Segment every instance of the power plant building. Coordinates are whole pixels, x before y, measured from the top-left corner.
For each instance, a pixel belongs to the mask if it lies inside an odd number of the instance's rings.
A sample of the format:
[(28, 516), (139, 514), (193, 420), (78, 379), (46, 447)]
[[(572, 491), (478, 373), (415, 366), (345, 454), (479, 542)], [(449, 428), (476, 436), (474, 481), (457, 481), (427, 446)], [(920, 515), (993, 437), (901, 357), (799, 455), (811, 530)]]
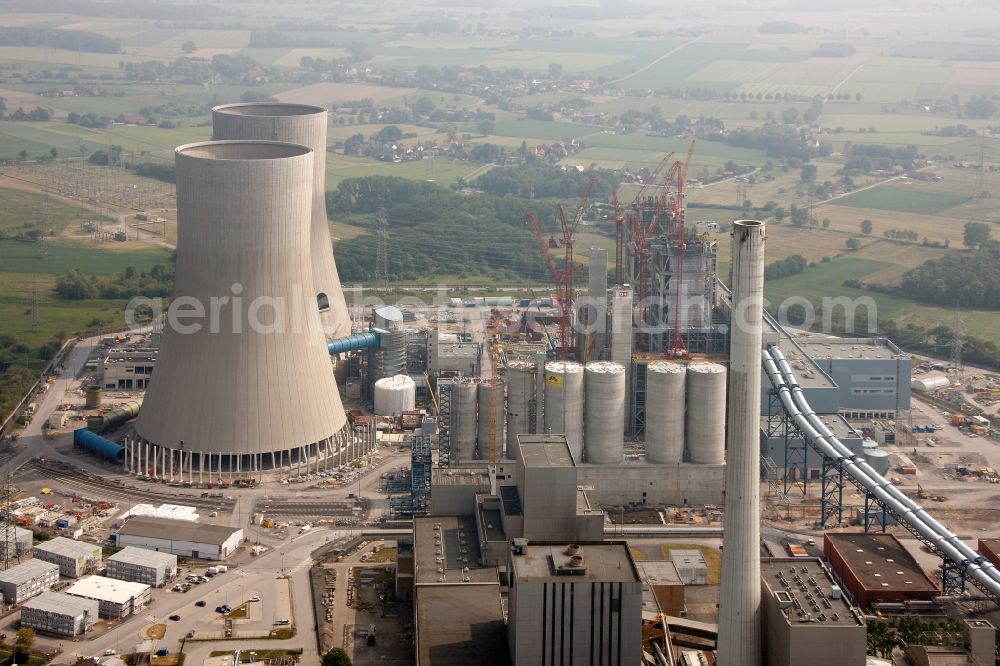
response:
[(97, 621), (99, 616), (99, 601), (74, 596), (61, 592), (45, 592), (26, 602), (21, 608), (20, 622), (22, 627), (30, 628), (41, 633), (73, 638), (89, 631)]
[(158, 363), (133, 432), (126, 441), (126, 466), (136, 474), (189, 482), (206, 482), (228, 475), (255, 474), (265, 469), (318, 470), (320, 462), (338, 457), (347, 447), (350, 438), (314, 293), (332, 286), (317, 287), (312, 252), (317, 244), (312, 232), (315, 152), (306, 146), (262, 141), (219, 141), (181, 146), (175, 151), (178, 217), (176, 282), (171, 308), (181, 312), (164, 326)]

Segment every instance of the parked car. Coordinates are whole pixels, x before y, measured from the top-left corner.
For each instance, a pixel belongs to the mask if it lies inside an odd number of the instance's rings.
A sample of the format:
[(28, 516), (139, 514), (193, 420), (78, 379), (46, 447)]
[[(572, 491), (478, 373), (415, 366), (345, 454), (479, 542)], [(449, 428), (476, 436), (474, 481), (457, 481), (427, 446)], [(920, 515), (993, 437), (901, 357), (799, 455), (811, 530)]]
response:
[(116, 654), (116, 650), (112, 649), (106, 649), (104, 652), (104, 656), (115, 656)]
[(174, 615), (170, 615), (168, 619), (172, 621), (180, 621), (181, 617), (177, 614), (172, 614)]
[(285, 618), (278, 620), (274, 623), (277, 625), (288, 625), (290, 624), (290, 620), (286, 618)]
[(260, 595), (253, 595), (247, 600), (250, 602), (259, 602), (262, 600), (261, 599)]
[(194, 604), (198, 607), (204, 607), (208, 604), (207, 603), (206, 601), (202, 599), (203, 600), (199, 600)]
[(192, 629), (188, 631), (186, 635), (187, 638), (193, 638), (195, 635), (195, 631), (196, 630)]

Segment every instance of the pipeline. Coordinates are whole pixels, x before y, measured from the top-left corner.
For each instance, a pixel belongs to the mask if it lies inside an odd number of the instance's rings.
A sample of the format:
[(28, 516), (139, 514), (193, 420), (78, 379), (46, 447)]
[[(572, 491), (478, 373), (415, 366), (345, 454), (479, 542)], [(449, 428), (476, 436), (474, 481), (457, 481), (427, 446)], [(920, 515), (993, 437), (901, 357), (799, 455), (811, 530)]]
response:
[(138, 416), (142, 403), (138, 401), (129, 401), (116, 408), (112, 409), (103, 415), (92, 416), (87, 419), (87, 428), (97, 434), (101, 434), (118, 426)]
[(74, 446), (82, 448), (93, 454), (113, 462), (120, 462), (124, 459), (125, 450), (122, 446), (95, 433), (87, 428), (79, 428), (74, 431)]
[(352, 351), (376, 347), (380, 345), (381, 337), (377, 331), (368, 331), (349, 336), (335, 339), (328, 343), (328, 350), (331, 355), (335, 355)]
[(796, 380), (791, 369), (779, 348), (772, 346), (762, 352), (763, 368), (775, 389), (787, 413), (814, 446), (826, 457), (841, 464), (841, 472), (872, 495), (887, 509), (912, 528), (941, 554), (959, 567), (980, 589), (994, 596), (996, 602), (1000, 597), (1000, 574), (995, 567), (963, 542), (877, 472), (861, 457), (855, 455), (838, 440), (811, 408)]

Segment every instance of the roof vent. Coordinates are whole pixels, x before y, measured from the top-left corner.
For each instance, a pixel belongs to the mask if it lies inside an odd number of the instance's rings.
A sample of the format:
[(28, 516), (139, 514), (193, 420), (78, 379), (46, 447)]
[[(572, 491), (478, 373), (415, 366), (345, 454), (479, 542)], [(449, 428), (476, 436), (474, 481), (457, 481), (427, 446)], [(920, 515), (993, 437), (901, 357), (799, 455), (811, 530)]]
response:
[(580, 550), (580, 545), (573, 543), (567, 545), (565, 549), (563, 553), (569, 556), (574, 556), (578, 554)]

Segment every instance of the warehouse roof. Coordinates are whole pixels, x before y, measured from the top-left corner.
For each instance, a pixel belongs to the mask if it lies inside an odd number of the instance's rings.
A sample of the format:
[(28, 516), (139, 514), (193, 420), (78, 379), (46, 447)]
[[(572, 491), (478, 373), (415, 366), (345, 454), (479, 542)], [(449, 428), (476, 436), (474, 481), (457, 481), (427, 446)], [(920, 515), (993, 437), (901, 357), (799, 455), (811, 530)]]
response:
[(910, 358), (886, 338), (819, 338), (797, 339), (801, 347), (812, 357), (818, 359), (887, 359)]
[(9, 568), (5, 571), (0, 572), (0, 582), (11, 583), (18, 585), (31, 581), (49, 572), (55, 571), (58, 577), (59, 565), (35, 559), (31, 559)]
[(35, 545), (34, 549), (36, 553), (40, 552), (49, 553), (72, 559), (76, 559), (82, 557), (91, 557), (96, 550), (100, 555), (101, 546), (96, 544), (76, 540), (60, 536), (48, 541), (41, 543)]
[(234, 533), (241, 531), (241, 528), (223, 525), (193, 523), (188, 521), (139, 516), (135, 516), (127, 521), (117, 533), (121, 535), (154, 538), (220, 545), (227, 541)]
[(875, 591), (902, 590), (908, 592), (933, 592), (939, 589), (937, 585), (923, 570), (902, 544), (890, 533), (840, 533), (826, 532), (825, 537), (865, 589)]
[(108, 562), (112, 561), (151, 567), (157, 567), (161, 565), (171, 566), (177, 564), (177, 556), (174, 554), (129, 546), (108, 558)]
[(97, 601), (67, 594), (68, 593), (47, 591), (23, 603), (22, 608), (29, 608), (48, 613), (76, 616), (85, 612), (96, 613), (96, 607)]
[(129, 603), (132, 599), (141, 595), (147, 591), (151, 586), (141, 583), (126, 581), (99, 576), (89, 576), (78, 581), (66, 590), (67, 594), (102, 601), (121, 604)]

